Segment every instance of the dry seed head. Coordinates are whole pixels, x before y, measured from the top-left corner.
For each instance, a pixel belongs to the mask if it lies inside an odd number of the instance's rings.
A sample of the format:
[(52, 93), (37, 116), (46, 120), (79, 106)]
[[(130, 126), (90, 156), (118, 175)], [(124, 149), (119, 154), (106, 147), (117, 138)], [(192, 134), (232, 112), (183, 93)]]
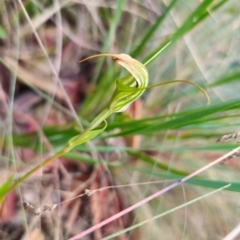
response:
[(42, 207), (37, 207), (37, 208), (30, 204), (29, 202), (25, 201), (24, 200), (23, 205), (24, 209), (33, 214), (37, 216), (41, 214), (45, 211), (50, 211), (54, 210), (57, 206), (57, 204), (49, 205), (45, 205)]
[(232, 134), (224, 135), (218, 139), (217, 138), (217, 142), (223, 142), (224, 143), (232, 139), (236, 139), (240, 137), (240, 131)]

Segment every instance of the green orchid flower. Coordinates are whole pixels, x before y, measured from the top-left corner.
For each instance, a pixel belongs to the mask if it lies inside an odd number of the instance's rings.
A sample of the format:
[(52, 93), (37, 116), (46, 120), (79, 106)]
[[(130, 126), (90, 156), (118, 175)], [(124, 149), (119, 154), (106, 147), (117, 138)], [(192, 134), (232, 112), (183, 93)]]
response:
[(38, 165), (29, 171), (21, 177), (11, 184), (12, 178), (2, 185), (2, 187), (4, 190), (0, 195), (0, 201), (3, 200), (5, 195), (17, 186), (26, 179), (32, 174), (39, 169), (50, 162), (62, 156), (76, 146), (84, 143), (90, 140), (96, 136), (103, 132), (107, 125), (106, 119), (113, 113), (118, 112), (122, 112), (127, 109), (128, 106), (142, 95), (146, 89), (155, 87), (171, 83), (186, 83), (191, 84), (197, 87), (207, 98), (209, 103), (209, 97), (204, 90), (200, 87), (194, 83), (186, 80), (174, 80), (162, 82), (161, 83), (148, 86), (149, 78), (147, 69), (145, 66), (150, 62), (162, 51), (171, 43), (169, 42), (159, 51), (144, 64), (143, 64), (130, 56), (126, 54), (110, 54), (110, 53), (94, 55), (83, 60), (81, 62), (94, 58), (104, 56), (111, 57), (115, 62), (119, 64), (127, 70), (130, 74), (116, 81), (116, 88), (106, 109), (101, 112), (82, 133), (70, 139), (62, 150), (58, 152), (54, 155), (48, 158)]

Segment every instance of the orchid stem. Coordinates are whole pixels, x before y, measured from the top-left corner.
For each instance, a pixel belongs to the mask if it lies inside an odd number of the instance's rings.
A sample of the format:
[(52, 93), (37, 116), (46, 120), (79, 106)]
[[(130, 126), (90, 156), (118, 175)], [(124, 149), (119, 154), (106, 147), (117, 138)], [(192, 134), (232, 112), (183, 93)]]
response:
[(91, 123), (76, 139), (76, 141), (72, 142), (71, 144), (67, 144), (65, 148), (60, 151), (56, 153), (52, 156), (48, 158), (30, 170), (24, 175), (14, 182), (9, 189), (8, 193), (20, 184), (35, 172), (47, 164), (56, 159), (62, 156), (66, 153), (70, 151), (70, 150), (77, 145), (73, 143), (87, 134), (93, 129), (103, 122), (106, 118), (110, 116), (112, 112), (108, 109), (106, 109), (102, 111)]
[(50, 162), (65, 154), (67, 152), (63, 151), (66, 149), (63, 149), (52, 156), (48, 158), (33, 168), (24, 175), (21, 177), (15, 182), (14, 182), (8, 190), (8, 192), (9, 192), (19, 185), (20, 184), (30, 176), (36, 171)]

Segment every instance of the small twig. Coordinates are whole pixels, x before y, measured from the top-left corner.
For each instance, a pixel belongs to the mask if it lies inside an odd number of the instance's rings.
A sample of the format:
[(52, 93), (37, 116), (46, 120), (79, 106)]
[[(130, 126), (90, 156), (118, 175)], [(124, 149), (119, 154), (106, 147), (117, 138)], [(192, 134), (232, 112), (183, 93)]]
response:
[[(138, 183), (134, 184), (111, 186), (109, 186), (97, 189), (92, 190), (88, 189), (85, 189), (84, 193), (81, 194), (74, 197), (70, 199), (65, 200), (58, 204), (50, 204), (44, 205), (41, 207), (35, 207), (28, 202), (27, 201), (23, 201), (23, 205), (24, 209), (33, 214), (37, 216), (42, 214), (45, 211), (51, 211), (55, 209), (56, 209), (56, 207), (61, 205), (67, 202), (72, 201), (76, 199), (84, 196), (88, 196), (89, 197), (95, 193), (104, 191), (106, 190), (126, 187), (130, 187), (140, 185), (144, 185), (149, 184), (166, 182), (166, 180), (162, 180), (158, 181), (155, 181)], [(173, 180), (168, 180), (171, 181), (175, 181)]]

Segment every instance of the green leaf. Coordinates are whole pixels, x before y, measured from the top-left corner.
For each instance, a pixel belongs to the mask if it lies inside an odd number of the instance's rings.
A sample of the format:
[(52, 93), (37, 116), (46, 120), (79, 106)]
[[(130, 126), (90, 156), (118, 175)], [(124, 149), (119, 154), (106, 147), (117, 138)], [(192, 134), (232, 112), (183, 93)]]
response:
[[(110, 169), (118, 168), (122, 168), (126, 170), (135, 171), (136, 171), (145, 175), (151, 176), (153, 177), (157, 177), (161, 179), (180, 179), (187, 175), (188, 174), (186, 174), (180, 170), (174, 170), (179, 174), (162, 172), (157, 172), (143, 168), (139, 168), (128, 165), (117, 164), (113, 164), (104, 162)], [(186, 183), (193, 185), (210, 188), (217, 189), (231, 183), (231, 186), (227, 189), (225, 190), (236, 192), (240, 192), (240, 182), (225, 181), (213, 180), (208, 179), (197, 176), (188, 180)], [(71, 152), (64, 155), (70, 159), (77, 161), (81, 161), (86, 162), (90, 164), (95, 164), (96, 160), (89, 157), (87, 157), (78, 153), (75, 153)], [(162, 168), (163, 167), (157, 166), (158, 168)]]
[(164, 121), (154, 122), (139, 124), (131, 124), (131, 128), (130, 126), (129, 129), (121, 131), (122, 132), (115, 134), (109, 136), (119, 136), (137, 134), (156, 133), (156, 131), (171, 129), (180, 129), (187, 126), (191, 125), (195, 123), (200, 123), (201, 118), (205, 123), (207, 117), (213, 114), (218, 112), (222, 113), (227, 110), (236, 109), (240, 108), (240, 99), (235, 99), (213, 105), (203, 107), (189, 111), (183, 112), (175, 115), (174, 118), (168, 121)]
[(146, 154), (138, 152), (134, 151), (136, 152), (131, 151), (127, 151), (127, 152), (130, 156), (134, 156), (134, 157), (142, 160), (142, 161), (155, 166), (162, 170), (171, 172), (172, 174), (176, 174), (180, 176), (185, 176), (189, 174), (187, 172), (171, 168), (171, 170), (168, 165), (160, 162), (155, 159), (154, 159)]
[(130, 55), (133, 57), (136, 57), (143, 49), (148, 43), (152, 37), (153, 37), (155, 33), (161, 25), (167, 16), (169, 16), (170, 10), (174, 7), (177, 2), (177, 0), (172, 0), (168, 7), (167, 5), (165, 8), (162, 12), (162, 13), (157, 19), (153, 25), (149, 28), (143, 37), (139, 45), (132, 51)]
[(211, 84), (210, 83), (210, 87), (219, 86), (217, 85), (225, 84), (230, 82), (239, 81), (240, 76), (240, 72), (237, 72), (227, 75), (221, 77)]
[(13, 176), (9, 177), (0, 187), (0, 203), (2, 203), (5, 197), (8, 192), (11, 185), (12, 184)]
[[(231, 186), (227, 189), (229, 191), (240, 192), (240, 182), (237, 182), (213, 180), (202, 178), (197, 176), (186, 181), (186, 183), (193, 185), (210, 188), (217, 189), (227, 185), (231, 182)], [(155, 171), (139, 168), (134, 168), (134, 171), (137, 171), (144, 174), (149, 175), (153, 177), (157, 177), (161, 179), (182, 179), (183, 177), (182, 175), (172, 174), (172, 173), (154, 172)], [(133, 169), (130, 167), (126, 166), (123, 168), (128, 169)], [(115, 166), (110, 166), (113, 167)]]
[[(175, 32), (172, 36), (168, 37), (166, 41), (170, 41), (174, 43), (182, 37), (189, 32), (201, 22), (205, 19), (210, 16), (209, 13), (210, 12), (212, 13), (222, 6), (222, 5), (228, 1), (224, 0), (221, 1), (215, 5), (210, 5), (215, 1), (213, 0), (205, 0), (200, 3), (198, 7), (196, 7), (194, 11), (190, 14), (179, 28)], [(153, 52), (148, 55), (146, 59), (150, 58), (154, 55), (165, 45), (165, 42), (159, 45)], [(209, 7), (210, 9), (211, 10), (209, 12)]]
[(6, 39), (7, 35), (7, 34), (4, 28), (0, 25), (0, 39)]

